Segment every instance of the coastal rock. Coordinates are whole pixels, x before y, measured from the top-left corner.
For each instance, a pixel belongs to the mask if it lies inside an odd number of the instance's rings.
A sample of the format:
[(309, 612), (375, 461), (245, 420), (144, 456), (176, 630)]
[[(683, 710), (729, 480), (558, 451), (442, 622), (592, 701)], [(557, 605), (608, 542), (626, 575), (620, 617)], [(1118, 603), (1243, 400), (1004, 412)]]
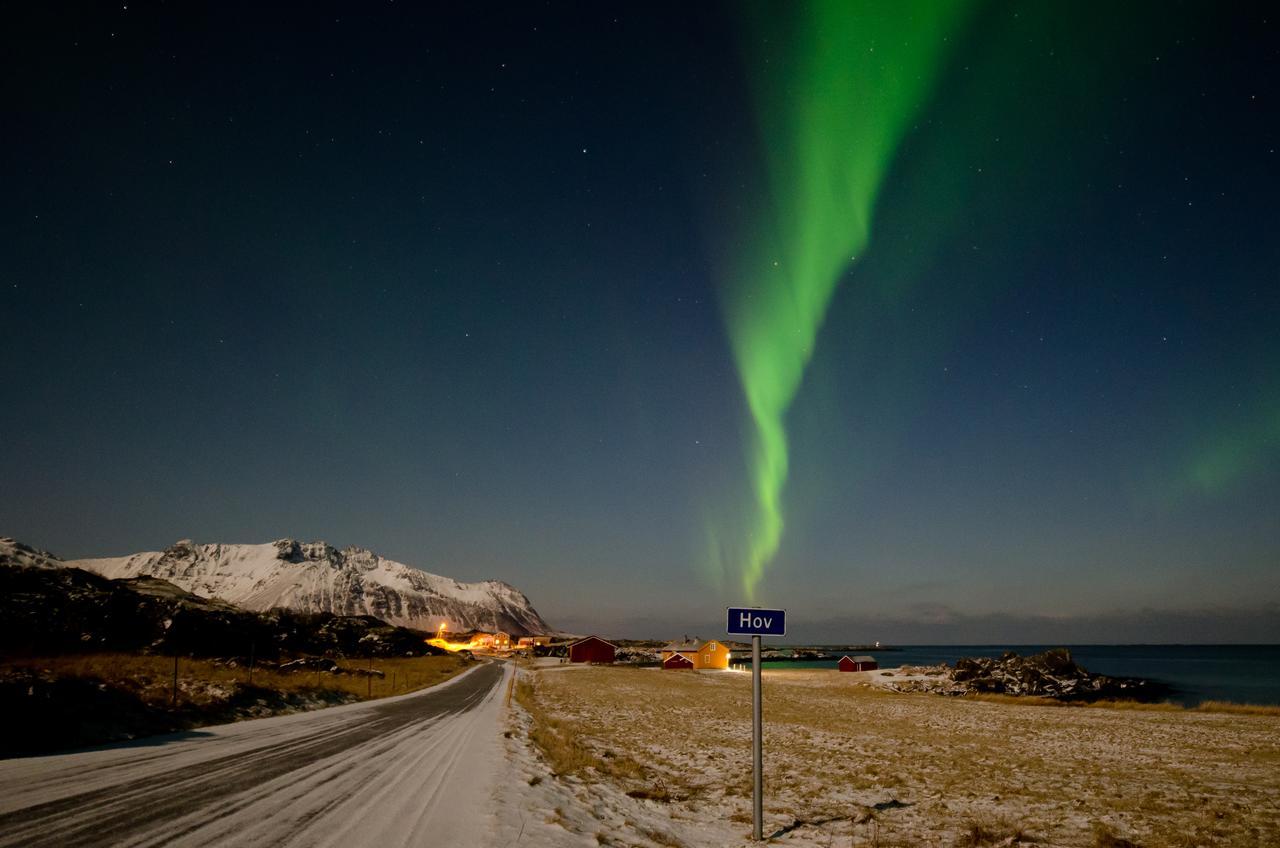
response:
[(1024, 657), (1014, 652), (1007, 652), (997, 658), (983, 657), (960, 658), (953, 669), (945, 664), (933, 667), (904, 667), (896, 671), (895, 676), (878, 684), (884, 688), (905, 692), (930, 692), (949, 695), (980, 693), (1041, 697), (1064, 701), (1124, 700), (1154, 701), (1171, 695), (1169, 688), (1154, 681), (1134, 678), (1118, 678), (1089, 672), (1076, 663), (1067, 648), (1056, 648), (1039, 654)]

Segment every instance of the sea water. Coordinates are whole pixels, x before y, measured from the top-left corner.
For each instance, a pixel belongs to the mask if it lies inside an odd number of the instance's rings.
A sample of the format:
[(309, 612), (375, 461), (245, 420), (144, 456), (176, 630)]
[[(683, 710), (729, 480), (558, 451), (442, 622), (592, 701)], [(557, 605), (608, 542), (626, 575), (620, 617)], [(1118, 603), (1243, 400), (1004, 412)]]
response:
[[(1120, 677), (1139, 677), (1161, 682), (1173, 688), (1172, 700), (1190, 706), (1210, 700), (1273, 705), (1280, 705), (1280, 645), (1068, 645), (1074, 661), (1090, 672)], [(850, 652), (874, 656), (882, 669), (906, 665), (935, 665), (943, 662), (952, 665), (961, 657), (997, 657), (1009, 650), (1025, 656), (1063, 645), (914, 645)], [(834, 668), (839, 656), (847, 652), (839, 647), (821, 647), (835, 656), (829, 660), (764, 662), (766, 668)]]

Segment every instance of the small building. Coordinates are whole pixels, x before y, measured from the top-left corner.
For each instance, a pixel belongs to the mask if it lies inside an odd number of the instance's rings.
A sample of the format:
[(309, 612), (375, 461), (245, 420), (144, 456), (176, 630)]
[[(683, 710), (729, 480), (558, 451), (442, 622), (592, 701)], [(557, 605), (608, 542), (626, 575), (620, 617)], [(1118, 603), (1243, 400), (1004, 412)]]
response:
[(694, 661), (685, 653), (673, 652), (667, 656), (662, 662), (662, 668), (670, 670), (683, 670), (681, 669), (693, 670), (695, 667)]
[(730, 649), (722, 642), (713, 640), (704, 643), (699, 647), (696, 662), (697, 668), (723, 670), (728, 668), (730, 659)]
[(499, 631), (493, 635), (493, 648), (496, 650), (511, 650), (512, 642), (510, 635), (504, 632)]
[(683, 665), (668, 666), (668, 661), (676, 656), (683, 656), (690, 661), (692, 667), (696, 669), (728, 669), (731, 650), (722, 642), (713, 640), (705, 642), (670, 643), (662, 648), (661, 656), (664, 668), (685, 668)]
[[(695, 642), (671, 642), (662, 648), (660, 656), (664, 668), (697, 668), (696, 658), (699, 645)], [(683, 656), (689, 663), (688, 667), (682, 664), (667, 665), (675, 656)]]
[(546, 635), (532, 635), (518, 638), (517, 648), (522, 649), (527, 649), (540, 646), (548, 646), (551, 642), (551, 637)]
[(876, 670), (878, 667), (878, 663), (873, 657), (862, 655), (852, 657), (846, 656), (841, 657), (838, 663), (838, 667), (841, 672), (856, 672)]
[(569, 644), (568, 649), (568, 659), (574, 663), (591, 663), (612, 664), (615, 660), (616, 646), (597, 636), (593, 635)]
[(477, 649), (490, 649), (494, 648), (495, 638), (494, 634), (482, 632), (478, 632), (470, 637), (470, 647)]

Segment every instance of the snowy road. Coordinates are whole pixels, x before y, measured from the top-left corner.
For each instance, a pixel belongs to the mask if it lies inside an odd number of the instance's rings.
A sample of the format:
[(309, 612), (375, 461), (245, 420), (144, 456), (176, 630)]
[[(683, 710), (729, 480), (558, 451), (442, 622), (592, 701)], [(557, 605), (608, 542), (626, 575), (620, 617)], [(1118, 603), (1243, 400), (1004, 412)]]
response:
[(159, 737), (119, 747), (63, 755), (0, 761), (0, 846), (212, 846), (481, 845), (491, 833), (492, 788), (500, 784), (502, 685), (511, 668), (489, 663), (430, 690), (378, 701), (200, 729), (181, 736)]

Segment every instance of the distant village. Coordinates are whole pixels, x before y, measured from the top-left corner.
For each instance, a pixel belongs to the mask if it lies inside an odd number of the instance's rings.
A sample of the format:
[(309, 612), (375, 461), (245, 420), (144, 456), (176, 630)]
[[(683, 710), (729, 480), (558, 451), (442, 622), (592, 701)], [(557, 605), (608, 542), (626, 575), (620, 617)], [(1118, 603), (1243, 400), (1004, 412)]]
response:
[[(665, 644), (648, 641), (610, 641), (596, 635), (583, 637), (559, 638), (548, 635), (513, 636), (505, 632), (468, 631), (460, 633), (449, 632), (442, 622), (435, 636), (427, 640), (428, 645), (454, 652), (468, 652), (472, 654), (558, 658), (562, 663), (605, 664), (625, 663), (631, 665), (660, 667), (669, 670), (724, 670), (749, 667), (751, 658), (749, 644), (724, 640), (683, 639)], [(789, 648), (769, 648), (762, 651), (762, 659), (769, 661), (830, 661), (833, 668), (850, 672), (877, 670), (878, 664), (873, 656), (851, 653), (835, 653), (821, 649)]]

